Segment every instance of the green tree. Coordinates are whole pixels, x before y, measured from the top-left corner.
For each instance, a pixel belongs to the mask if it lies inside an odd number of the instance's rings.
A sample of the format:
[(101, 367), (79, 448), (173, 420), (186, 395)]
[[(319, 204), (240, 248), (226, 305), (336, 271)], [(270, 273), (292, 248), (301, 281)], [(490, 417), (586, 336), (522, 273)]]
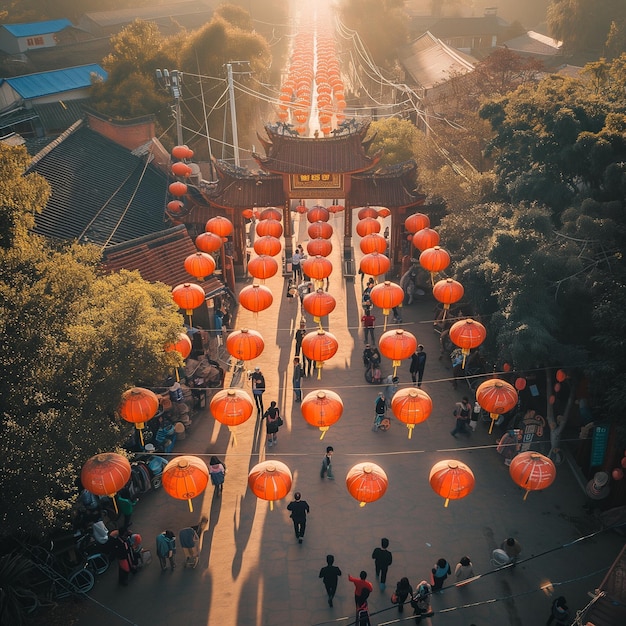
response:
[(422, 134), (410, 121), (394, 117), (372, 122), (369, 129), (369, 135), (375, 135), (369, 152), (373, 154), (383, 148), (384, 154), (380, 165), (392, 165), (417, 158), (416, 150)]

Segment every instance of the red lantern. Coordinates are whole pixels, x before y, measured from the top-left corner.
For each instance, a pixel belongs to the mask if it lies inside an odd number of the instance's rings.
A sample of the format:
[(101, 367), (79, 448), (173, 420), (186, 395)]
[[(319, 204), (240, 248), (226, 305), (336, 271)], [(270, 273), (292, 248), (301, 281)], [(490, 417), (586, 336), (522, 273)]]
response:
[(239, 360), (246, 361), (254, 360), (263, 352), (264, 346), (264, 341), (260, 333), (254, 330), (242, 329), (239, 331), (234, 331), (229, 334), (226, 340), (226, 349), (233, 357)]
[(171, 169), (173, 173), (177, 176), (184, 177), (188, 177), (193, 172), (190, 166), (183, 162), (177, 162), (172, 164)]
[(311, 278), (316, 281), (322, 281), (326, 278), (329, 277), (332, 272), (333, 267), (331, 262), (326, 258), (322, 256), (316, 256), (302, 261), (302, 271)]
[(278, 263), (272, 256), (260, 255), (249, 261), (247, 269), (249, 274), (260, 280), (264, 280), (273, 276), (278, 272)]
[(211, 253), (219, 250), (223, 243), (222, 238), (214, 234), (215, 233), (206, 232), (197, 236), (195, 240), (196, 247), (200, 250), (206, 253)]
[(408, 438), (411, 439), (414, 426), (426, 420), (430, 416), (433, 407), (432, 400), (428, 394), (420, 389), (411, 387), (401, 389), (395, 393), (391, 401), (391, 409), (396, 418), (407, 425), (408, 431)]
[(309, 238), (313, 239), (318, 238), (330, 239), (333, 234), (333, 227), (329, 224), (325, 222), (320, 221), (310, 225), (307, 230)]
[(291, 489), (293, 478), (290, 470), (286, 464), (276, 460), (268, 460), (260, 463), (254, 466), (250, 471), (248, 475), (248, 485), (252, 492), (259, 498), (270, 502), (270, 510), (273, 510), (273, 505), (274, 501), (282, 499), (288, 494)]
[(282, 246), (280, 240), (271, 236), (264, 236), (256, 239), (253, 245), (255, 252), (259, 255), (266, 255), (272, 257), (280, 253)]
[(184, 264), (185, 270), (191, 275), (200, 280), (202, 280), (206, 277), (211, 275), (214, 271), (216, 266), (215, 260), (209, 254), (202, 252), (196, 252), (185, 259)]
[(466, 319), (458, 321), (451, 326), (449, 332), (449, 337), (452, 342), (461, 349), (464, 357), (462, 367), (465, 368), (465, 360), (470, 351), (482, 344), (486, 337), (486, 329), (482, 324), (471, 319)]
[(179, 216), (183, 211), (185, 206), (183, 202), (179, 200), (173, 200), (167, 203), (167, 211), (170, 215), (175, 216)]
[(100, 496), (108, 496), (112, 498), (117, 513), (117, 505), (114, 498), (115, 494), (127, 484), (131, 476), (131, 467), (129, 462), (124, 456), (114, 453), (101, 453), (90, 458), (84, 465), (81, 471), (80, 479), (83, 487), (93, 494)]
[(359, 209), (357, 216), (359, 220), (364, 220), (370, 218), (376, 219), (378, 216), (378, 210), (374, 207), (367, 206)]
[(393, 376), (395, 376), (397, 369), (400, 365), (402, 360), (410, 357), (417, 350), (417, 341), (414, 335), (409, 332), (402, 329), (394, 329), (386, 332), (382, 334), (379, 340), (379, 347), (380, 351), (383, 355), (391, 360), (394, 368)]
[(169, 185), (169, 193), (174, 196), (178, 197), (182, 196), (186, 194), (188, 189), (186, 184), (179, 181), (175, 181)]
[(187, 500), (190, 512), (193, 512), (192, 498), (198, 496), (205, 490), (209, 480), (209, 471), (204, 461), (198, 457), (192, 456), (180, 456), (170, 461), (163, 470), (162, 475), (162, 484), (163, 488), (171, 497), (182, 500)]
[(330, 314), (336, 308), (336, 300), (332, 295), (322, 289), (318, 289), (316, 292), (305, 295), (302, 301), (302, 306), (313, 318), (316, 323), (320, 323), (322, 317)]
[(521, 391), (525, 389), (527, 385), (527, 382), (525, 378), (520, 377), (515, 380), (514, 386), (516, 390)]
[(554, 481), (556, 477), (556, 468), (553, 462), (547, 457), (536, 452), (530, 451), (518, 453), (513, 459), (509, 467), (510, 476), (517, 485), (526, 490), (524, 498), (525, 501), (530, 491), (542, 490), (550, 486)]
[(215, 419), (222, 424), (227, 426), (231, 429), (243, 423), (249, 419), (253, 411), (253, 403), (248, 394), (241, 389), (229, 388), (217, 392), (210, 401), (210, 410)]
[(256, 226), (256, 231), (257, 235), (262, 236), (269, 236), (277, 238), (281, 237), (283, 233), (283, 229), (282, 225), (279, 221), (272, 219), (267, 219), (259, 222)]
[(444, 507), (448, 506), (450, 500), (460, 499), (465, 497), (473, 491), (475, 484), (475, 479), (472, 470), (462, 462), (454, 460), (444, 460), (435, 464), (431, 469), (429, 477), (429, 481), (433, 491), (445, 499)]
[(426, 249), (420, 254), (419, 261), (422, 267), (431, 273), (431, 280), (434, 287), (434, 275), (445, 270), (450, 265), (450, 256), (448, 252), (439, 246), (434, 246), (436, 247)]
[(341, 212), (345, 210), (344, 206), (340, 204), (334, 204), (330, 206), (329, 205), (328, 209), (331, 213), (335, 214)]
[(233, 226), (232, 222), (228, 219), (222, 216), (217, 216), (208, 220), (205, 226), (205, 232), (211, 232), (218, 236), (222, 238), (227, 237), (233, 232)]
[(376, 252), (383, 255), (387, 249), (387, 243), (384, 237), (376, 233), (372, 233), (360, 239), (359, 243), (361, 251), (365, 254)]
[(242, 210), (242, 216), (246, 219), (251, 219), (254, 215), (254, 213), (252, 209), (249, 208), (247, 209)]
[(188, 283), (184, 283), (173, 288), (172, 295), (174, 302), (178, 305), (180, 309), (184, 309), (187, 315), (191, 316), (193, 309), (197, 308), (203, 304), (205, 300), (205, 293), (203, 288), (196, 284)]
[(343, 411), (343, 403), (339, 395), (333, 391), (325, 390), (317, 390), (307, 394), (302, 401), (301, 406), (301, 411), (304, 418), (310, 425), (320, 429), (321, 433), (320, 440), (323, 439), (330, 426), (337, 422), (341, 418)]
[(338, 349), (338, 341), (331, 333), (326, 332), (322, 329), (318, 329), (317, 331), (306, 334), (302, 342), (302, 350), (305, 356), (311, 361), (315, 361), (318, 372), (318, 381), (321, 377), (321, 372), (324, 362), (334, 356)]
[(385, 281), (374, 286), (370, 293), (370, 299), (374, 305), (382, 309), (385, 317), (384, 330), (386, 330), (387, 318), (392, 309), (402, 305), (404, 298), (404, 290), (398, 285), (389, 281)]
[(451, 304), (458, 302), (464, 296), (464, 289), (461, 283), (450, 278), (438, 281), (433, 288), (433, 295), (437, 301), (443, 304), (444, 311), (442, 319), (445, 319), (447, 310), (449, 309)]
[(518, 394), (514, 387), (505, 381), (495, 378), (482, 382), (477, 389), (476, 394), (476, 400), (483, 409), (489, 412), (492, 421), (490, 426), (489, 433), (491, 433), (495, 420), (501, 415), (506, 413), (516, 406), (518, 399)]
[(415, 232), (412, 241), (413, 246), (422, 252), (429, 248), (432, 248), (438, 245), (440, 240), (439, 234), (434, 230), (429, 228), (425, 228)]
[(563, 382), (566, 380), (567, 376), (566, 372), (564, 370), (560, 369), (556, 371), (556, 378), (558, 382)]
[(302, 204), (299, 204), (296, 208), (296, 212), (300, 214), (305, 214), (307, 213), (307, 209), (306, 205)]
[(375, 464), (370, 462), (365, 462), (354, 465), (349, 471), (346, 477), (346, 486), (351, 496), (358, 501), (360, 506), (364, 507), (366, 503), (373, 502), (381, 498), (386, 492), (388, 485), (388, 479), (386, 474), (382, 468)]
[(319, 238), (310, 240), (307, 244), (307, 251), (309, 255), (314, 256), (321, 256), (325, 257), (329, 256), (332, 251), (332, 243), (327, 239)]
[(356, 223), (356, 231), (359, 236), (364, 237), (370, 234), (380, 232), (381, 228), (381, 224), (376, 218), (368, 217)]
[(257, 313), (270, 307), (273, 302), (273, 296), (270, 289), (262, 285), (253, 284), (245, 287), (239, 292), (239, 302), (246, 309)]
[(183, 360), (187, 358), (191, 352), (192, 348), (192, 343), (189, 337), (186, 332), (179, 333), (177, 341), (173, 344), (169, 344), (165, 346), (165, 351), (177, 351), (182, 356)]
[(312, 224), (320, 221), (324, 222), (328, 222), (330, 215), (329, 211), (324, 207), (320, 205), (315, 205), (309, 210), (307, 214), (307, 218), (308, 222)]
[(191, 159), (195, 153), (186, 145), (178, 145), (173, 148), (171, 153), (174, 158), (179, 159)]
[(134, 423), (136, 428), (139, 432), (141, 444), (143, 447), (143, 439), (142, 430), (146, 422), (153, 418), (157, 413), (159, 405), (159, 400), (155, 393), (148, 389), (138, 387), (134, 387), (126, 391), (122, 395), (119, 411), (123, 419), (128, 422)]
[(620, 468), (616, 468), (612, 470), (612, 476), (614, 480), (618, 481), (622, 480), (624, 476), (624, 471)]
[(379, 208), (377, 213), (379, 218), (383, 218), (383, 219), (390, 216), (391, 215), (391, 211), (389, 208), (385, 207), (380, 207), (382, 208)]
[(379, 276), (384, 274), (389, 271), (391, 264), (389, 258), (385, 255), (374, 252), (363, 256), (360, 262), (360, 269), (364, 274), (368, 274), (374, 276)]
[(415, 233), (420, 230), (430, 227), (430, 220), (428, 216), (421, 213), (416, 213), (407, 217), (404, 224), (406, 231), (410, 233)]
[(259, 219), (262, 221), (271, 219), (272, 220), (280, 221), (282, 218), (282, 213), (277, 209), (273, 207), (269, 207), (262, 210), (260, 214)]

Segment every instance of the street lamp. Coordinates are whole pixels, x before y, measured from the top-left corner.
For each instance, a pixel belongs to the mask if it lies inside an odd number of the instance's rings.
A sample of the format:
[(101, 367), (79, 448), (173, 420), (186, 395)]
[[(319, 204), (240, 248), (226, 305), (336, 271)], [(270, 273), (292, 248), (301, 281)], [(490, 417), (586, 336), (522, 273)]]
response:
[(182, 126), (180, 105), (180, 101), (182, 96), (181, 90), (183, 79), (183, 74), (178, 70), (172, 70), (171, 72), (167, 69), (156, 69), (156, 78), (160, 87), (170, 92), (174, 99), (174, 105), (173, 110), (176, 123), (177, 137), (177, 145), (183, 145)]

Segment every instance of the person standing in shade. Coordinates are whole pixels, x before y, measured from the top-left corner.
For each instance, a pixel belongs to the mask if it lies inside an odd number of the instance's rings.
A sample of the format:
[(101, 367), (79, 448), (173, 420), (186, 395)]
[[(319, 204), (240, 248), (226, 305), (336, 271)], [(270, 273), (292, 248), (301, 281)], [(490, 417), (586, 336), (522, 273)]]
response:
[(302, 400), (301, 382), (302, 374), (302, 368), (299, 357), (295, 357), (293, 360), (293, 371), (292, 380), (295, 402), (300, 403)]
[(167, 563), (169, 561), (172, 572), (174, 570), (176, 565), (175, 561), (176, 545), (175, 534), (170, 530), (166, 530), (156, 537), (156, 551), (161, 567), (161, 571), (165, 571), (167, 568)]
[(265, 390), (265, 379), (260, 369), (257, 365), (249, 377), (251, 380), (253, 394), (257, 411), (257, 418), (262, 416), (264, 412), (263, 398), (263, 394)]
[(294, 500), (287, 506), (287, 510), (292, 511), (290, 516), (293, 522), (296, 538), (300, 544), (302, 544), (306, 526), (307, 515), (310, 511), (310, 507), (306, 501), (301, 499), (301, 493), (297, 491), (294, 495)]
[(454, 429), (449, 433), (453, 436), (456, 437), (457, 432), (469, 434), (471, 432), (468, 427), (471, 417), (472, 408), (467, 397), (463, 397), (461, 402), (456, 403), (454, 411), (454, 416), (456, 419), (456, 424)]
[(300, 357), (301, 348), (303, 339), (307, 332), (306, 329), (306, 324), (305, 319), (301, 319), (298, 329), (295, 334), (295, 356)]
[(370, 342), (375, 344), (375, 337), (374, 330), (376, 317), (372, 315), (370, 307), (365, 307), (363, 311), (363, 315), (361, 319), (361, 323), (363, 327), (364, 331), (364, 340), (365, 344), (368, 344), (368, 336), (371, 337)]
[(186, 558), (185, 561), (185, 567), (195, 568), (199, 561), (199, 537), (194, 527), (187, 527), (179, 530), (179, 537), (180, 543)]
[(451, 569), (449, 564), (444, 558), (440, 558), (432, 569), (433, 582), (432, 589), (433, 592), (443, 593), (443, 585), (448, 576), (451, 574)]
[(417, 382), (417, 386), (421, 388), (427, 356), (424, 350), (424, 346), (420, 343), (417, 348), (417, 349), (411, 357), (410, 370), (413, 384)]
[(263, 415), (262, 419), (266, 419), (266, 431), (268, 448), (273, 445), (277, 445), (277, 435), (280, 424), (280, 411), (277, 405), (276, 401), (271, 401), (270, 407), (268, 409)]
[(302, 280), (302, 275), (301, 260), (302, 258), (299, 252), (298, 247), (293, 254), (291, 259), (292, 265), (293, 277), (297, 285), (299, 280)]
[(323, 579), (323, 582), (327, 592), (328, 598), (328, 605), (333, 608), (333, 599), (336, 592), (338, 581), (338, 577), (342, 575), (341, 569), (334, 565), (334, 555), (327, 555), (326, 559), (327, 565), (320, 570), (319, 577)]
[(473, 569), (473, 566), (469, 557), (465, 556), (460, 559), (459, 563), (455, 566), (455, 577), (458, 582), (464, 581), (475, 576)]
[(379, 579), (380, 590), (384, 591), (386, 587), (386, 580), (388, 568), (392, 563), (392, 553), (388, 550), (389, 542), (388, 538), (381, 538), (381, 547), (378, 547), (373, 550), (372, 557), (374, 559), (375, 565), (376, 578)]
[(361, 571), (358, 578), (352, 577), (350, 574), (347, 579), (355, 585), (354, 596), (355, 594), (355, 603), (357, 610), (363, 603), (363, 601), (367, 599), (373, 590), (373, 586), (371, 582), (367, 581), (367, 575), (366, 571)]
[(335, 449), (331, 446), (326, 447), (326, 453), (323, 459), (321, 467), (320, 476), (322, 479), (326, 477), (330, 480), (334, 480), (334, 475), (332, 469), (332, 456)]
[(506, 553), (509, 558), (509, 562), (515, 566), (516, 563), (522, 550), (521, 544), (514, 538), (510, 537), (501, 543), (500, 549)]

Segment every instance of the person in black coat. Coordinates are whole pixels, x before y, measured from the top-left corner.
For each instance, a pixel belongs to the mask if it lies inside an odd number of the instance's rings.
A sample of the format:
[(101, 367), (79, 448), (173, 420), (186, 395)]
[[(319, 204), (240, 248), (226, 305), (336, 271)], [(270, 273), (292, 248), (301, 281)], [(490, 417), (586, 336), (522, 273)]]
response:
[(290, 516), (293, 522), (295, 534), (296, 538), (301, 545), (302, 543), (305, 532), (307, 515), (310, 511), (308, 503), (301, 499), (301, 493), (297, 491), (294, 495), (294, 500), (286, 508), (292, 512)]
[(338, 567), (334, 565), (334, 555), (327, 555), (326, 559), (327, 565), (320, 569), (319, 578), (322, 578), (328, 595), (328, 604), (331, 608), (333, 605), (333, 599), (336, 592), (338, 582), (338, 578), (342, 573)]

